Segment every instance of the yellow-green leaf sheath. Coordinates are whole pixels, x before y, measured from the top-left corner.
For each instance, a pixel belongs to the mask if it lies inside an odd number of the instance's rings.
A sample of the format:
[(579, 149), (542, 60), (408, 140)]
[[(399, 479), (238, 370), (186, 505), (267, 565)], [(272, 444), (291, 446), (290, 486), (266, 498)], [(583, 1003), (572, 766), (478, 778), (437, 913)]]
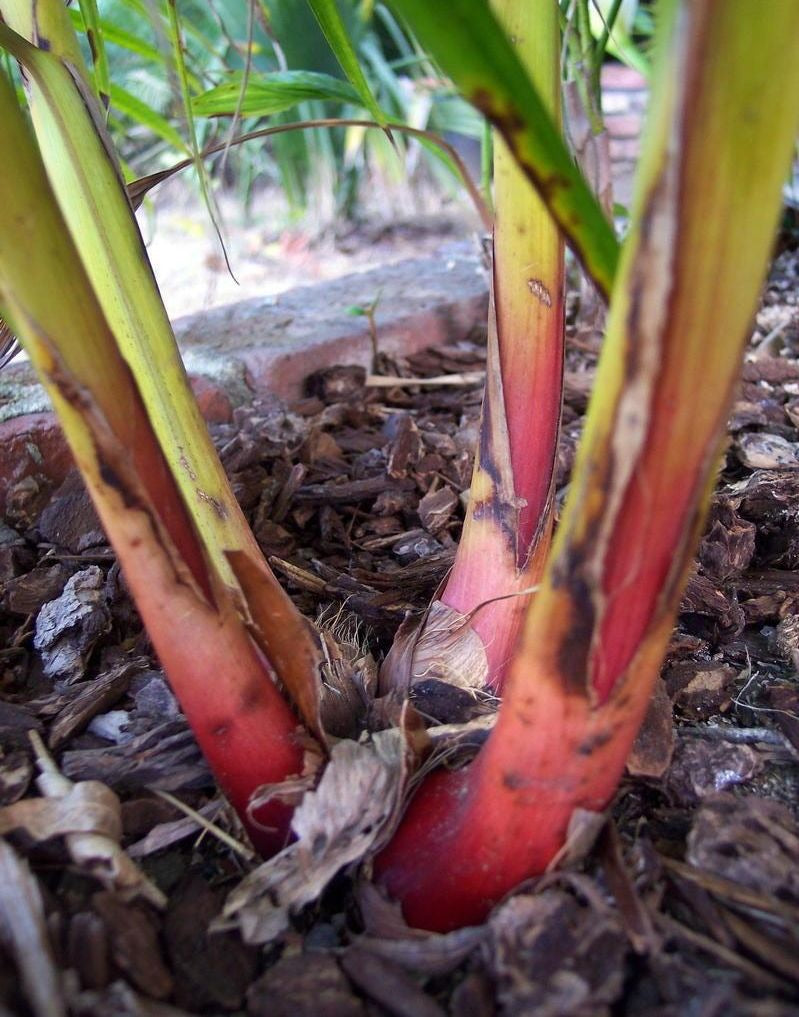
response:
[[(263, 655), (256, 648), (230, 591), (216, 586), (204, 560), (203, 549), (153, 431), (132, 374), (122, 358), (58, 208), (33, 141), (5, 76), (0, 74), (0, 111), (8, 153), (0, 162), (0, 300), (47, 389), (107, 533), (118, 554), (128, 584), (162, 664), (218, 780), (262, 849), (280, 847), (286, 834), (288, 812), (283, 806), (260, 818), (270, 829), (251, 821), (247, 808), (251, 794), (263, 783), (273, 783), (303, 770), (303, 749), (297, 738), (297, 719), (278, 691)], [(288, 639), (293, 616), (280, 620), (281, 599), (271, 607)]]
[[(227, 482), (190, 389), (173, 333), (113, 154), (79, 54), (68, 13), (61, 0), (40, 0), (35, 4), (12, 0), (0, 0), (0, 12), (8, 25), (0, 25), (0, 41), (25, 67), (29, 77), (29, 100), (34, 127), (51, 184), (109, 324), (143, 394), (154, 427), (192, 515), (204, 539), (215, 570), (225, 583), (236, 584), (223, 550), (241, 548), (259, 553)], [(39, 49), (14, 35), (11, 28), (25, 33), (31, 41), (46, 39), (48, 49)]]

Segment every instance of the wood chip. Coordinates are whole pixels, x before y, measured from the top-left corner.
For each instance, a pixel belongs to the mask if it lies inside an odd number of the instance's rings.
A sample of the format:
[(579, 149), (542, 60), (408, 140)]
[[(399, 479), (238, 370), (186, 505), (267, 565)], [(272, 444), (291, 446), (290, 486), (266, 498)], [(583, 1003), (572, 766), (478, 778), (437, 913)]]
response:
[(652, 699), (627, 761), (627, 770), (631, 775), (650, 778), (661, 778), (671, 763), (675, 741), (671, 702), (662, 679), (658, 679)]
[(352, 947), (341, 958), (342, 967), (353, 983), (368, 996), (380, 1004), (395, 1017), (445, 1017), (445, 1011), (406, 974), (399, 966), (358, 947)]
[(387, 490), (396, 491), (410, 491), (416, 486), (409, 478), (389, 480), (380, 475), (347, 482), (307, 485), (298, 489), (295, 496), (298, 501), (308, 501), (323, 504), (341, 504), (363, 500), (375, 497)]
[(51, 725), (48, 737), (48, 745), (51, 750), (57, 749), (74, 734), (83, 730), (94, 717), (106, 711), (117, 702), (128, 689), (132, 676), (150, 665), (146, 658), (139, 658), (135, 660), (124, 662), (84, 685), (79, 686), (77, 694), (58, 714)]
[(126, 903), (113, 893), (103, 891), (92, 895), (92, 907), (102, 919), (108, 931), (113, 960), (130, 979), (134, 986), (155, 999), (165, 999), (171, 994), (173, 986), (172, 977), (164, 962), (159, 944), (158, 929), (151, 916), (136, 905)]
[(187, 877), (172, 895), (164, 921), (164, 938), (175, 979), (174, 996), (177, 1003), (193, 1010), (235, 1010), (241, 1008), (247, 987), (254, 978), (258, 967), (258, 951), (242, 943), (236, 934), (209, 934), (209, 924), (221, 909), (226, 891), (221, 887), (214, 889), (197, 873)]
[(269, 968), (250, 988), (247, 994), (247, 1012), (250, 1017), (365, 1017), (366, 1012), (362, 1001), (356, 997), (333, 957), (323, 954), (310, 953), (284, 957)]
[(458, 495), (449, 487), (443, 487), (435, 491), (428, 492), (419, 502), (418, 511), (422, 524), (426, 530), (432, 534), (436, 534), (446, 527), (457, 507), (459, 500)]
[(36, 620), (34, 646), (41, 654), (45, 674), (71, 683), (83, 677), (87, 660), (98, 638), (109, 629), (111, 621), (105, 588), (105, 577), (99, 566), (93, 565), (69, 578), (60, 597), (43, 605)]

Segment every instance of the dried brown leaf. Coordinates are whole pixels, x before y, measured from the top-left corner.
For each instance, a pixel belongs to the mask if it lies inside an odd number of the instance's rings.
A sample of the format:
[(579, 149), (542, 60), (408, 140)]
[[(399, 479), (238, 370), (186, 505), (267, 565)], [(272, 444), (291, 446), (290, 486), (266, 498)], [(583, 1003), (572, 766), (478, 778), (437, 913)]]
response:
[(377, 681), (377, 664), (365, 644), (359, 619), (340, 607), (336, 612), (322, 611), (317, 619), (323, 655), (320, 713), (322, 725), (327, 734), (336, 738), (356, 738), (363, 728), (368, 706), (372, 702)]
[[(129, 857), (134, 858), (141, 858), (157, 852), (199, 832), (202, 828), (200, 821), (189, 814), (179, 819), (159, 823), (152, 827), (143, 838), (130, 845), (127, 850)], [(212, 822), (216, 819), (223, 807), (222, 799), (215, 799), (197, 810), (200, 816)]]
[(567, 830), (566, 839), (561, 849), (552, 859), (547, 867), (548, 872), (574, 865), (586, 857), (592, 849), (607, 820), (607, 813), (599, 813), (578, 807), (574, 809), (570, 818)]
[(651, 916), (644, 902), (640, 897), (623, 855), (621, 840), (615, 825), (611, 819), (605, 826), (601, 835), (599, 849), (605, 876), (618, 905), (619, 915), (631, 945), (636, 953), (654, 955), (658, 953), (661, 947), (661, 941), (654, 927)]
[(361, 991), (380, 1004), (395, 1017), (445, 1017), (445, 1011), (406, 974), (401, 968), (387, 960), (356, 947), (351, 948), (342, 956), (341, 963), (345, 972)]
[(279, 854), (250, 873), (228, 898), (223, 913), (226, 927), (237, 923), (246, 942), (265, 943), (276, 937), (287, 928), (290, 915), (315, 899), (340, 869), (377, 850), (391, 832), (396, 821), (408, 772), (408, 749), (405, 735), (395, 728), (375, 735), (369, 744), (341, 741), (335, 746), (317, 788), (305, 794), (292, 819), (292, 828), (298, 839)]
[(462, 688), (482, 688), (485, 684), (488, 668), (485, 647), (479, 635), (472, 629), (469, 617), (449, 607), (438, 600), (434, 600), (422, 618), (406, 618), (401, 625), (380, 672), (380, 692), (383, 694), (395, 690), (406, 694), (415, 683), (429, 679), (437, 679)]
[(356, 941), (359, 951), (376, 955), (408, 971), (426, 976), (441, 976), (451, 972), (482, 944), (486, 937), (485, 927), (467, 927), (444, 934), (430, 933), (422, 938), (384, 939), (364, 935)]
[(799, 985), (799, 960), (797, 960), (797, 947), (799, 947), (799, 936), (794, 928), (787, 935), (781, 938), (768, 934), (753, 924), (748, 916), (744, 918), (726, 909), (722, 909), (723, 919), (734, 934), (746, 953), (756, 958), (762, 964)]
[(22, 828), (37, 843), (63, 835), (74, 863), (82, 870), (98, 879), (104, 886), (115, 890), (128, 900), (140, 895), (159, 907), (165, 906), (165, 899), (162, 893), (137, 867), (120, 846), (122, 826), (119, 800), (112, 790), (100, 782), (88, 781), (75, 784), (60, 773), (47, 755), (38, 737), (34, 735), (41, 772), (37, 783), (44, 797), (24, 799), (0, 810), (0, 835)]
[(357, 889), (357, 897), (366, 933), (357, 940), (357, 948), (377, 954), (408, 970), (429, 976), (446, 974), (457, 966), (486, 939), (487, 926), (467, 927), (445, 934), (435, 933), (407, 926), (400, 903), (387, 899), (373, 883), (362, 880)]

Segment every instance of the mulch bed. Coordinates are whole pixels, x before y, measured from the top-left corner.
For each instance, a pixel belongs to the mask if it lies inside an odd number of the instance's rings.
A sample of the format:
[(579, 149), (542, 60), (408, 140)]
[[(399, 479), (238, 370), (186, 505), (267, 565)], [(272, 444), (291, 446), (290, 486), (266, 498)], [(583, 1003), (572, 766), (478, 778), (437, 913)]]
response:
[[(730, 424), (730, 441), (712, 510), (652, 709), (607, 825), (591, 853), (577, 865), (541, 878), (499, 907), (485, 926), (445, 937), (407, 931), (396, 910), (354, 872), (340, 873), (318, 902), (295, 916), (290, 930), (262, 948), (246, 944), (237, 930), (210, 931), (227, 895), (256, 863), (202, 827), (180, 802), (243, 842), (243, 835), (212, 780), (149, 646), (79, 478), (73, 474), (55, 491), (33, 478), (13, 490), (0, 541), (0, 806), (0, 1013), (92, 1015), (248, 1014), (252, 1017), (328, 1017), (522, 1014), (771, 1015), (799, 1013), (799, 432), (799, 257), (786, 250), (773, 265)], [(289, 407), (257, 401), (213, 431), (220, 454), (261, 546), (301, 610), (378, 660), (407, 612), (421, 612), (451, 564), (462, 518), (480, 406), (484, 343), (475, 340), (378, 365), (384, 377), (462, 376), (452, 386), (368, 385), (361, 369), (339, 367), (309, 379), (308, 396)], [(573, 297), (558, 485), (560, 498), (568, 478), (596, 363), (596, 338), (577, 318)], [(118, 841), (155, 888), (131, 901), (104, 885), (97, 867), (120, 865)], [(75, 818), (64, 804), (82, 797), (106, 825), (106, 841), (81, 853)], [(416, 690), (417, 707), (431, 722), (448, 723), (459, 707), (431, 683)], [(50, 769), (44, 800), (34, 781), (41, 764)], [(36, 801), (25, 825), (12, 809)]]

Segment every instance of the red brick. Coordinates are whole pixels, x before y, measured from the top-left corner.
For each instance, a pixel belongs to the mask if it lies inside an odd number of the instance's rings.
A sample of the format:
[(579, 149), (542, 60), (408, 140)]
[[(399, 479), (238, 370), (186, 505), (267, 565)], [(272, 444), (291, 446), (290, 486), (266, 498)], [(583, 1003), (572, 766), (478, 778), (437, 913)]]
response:
[(206, 377), (197, 375), (189, 378), (191, 386), (201, 412), (205, 420), (210, 423), (226, 423), (232, 419), (233, 409), (231, 401), (228, 396), (221, 387)]
[(27, 414), (9, 419), (0, 423), (0, 514), (4, 513), (8, 491), (12, 486), (29, 476), (37, 475), (46, 477), (55, 484), (61, 483), (72, 465), (73, 460), (60, 427), (53, 413), (42, 412)]
[(320, 284), (299, 288), (268, 299), (251, 299), (180, 319), (174, 323), (177, 336), (191, 372), (204, 363), (203, 376), (215, 375), (224, 365), (235, 375), (240, 369), (247, 389), (260, 395), (270, 392), (288, 400), (301, 396), (305, 377), (314, 371), (338, 364), (357, 364), (369, 370), (372, 354), (367, 318), (350, 314), (349, 308), (371, 302), (379, 294), (375, 317), (379, 350), (390, 355), (406, 355), (428, 346), (458, 341), (485, 323), (487, 315), (487, 283), (479, 262), (473, 254), (466, 258), (413, 259)]
[(610, 148), (611, 160), (615, 163), (621, 161), (632, 161), (637, 160), (640, 154), (640, 139), (610, 139)]
[(603, 90), (636, 91), (641, 90), (646, 91), (648, 87), (647, 81), (639, 72), (619, 63), (609, 63), (602, 66), (601, 83)]
[(604, 123), (612, 139), (638, 138), (640, 134), (643, 122), (643, 118), (639, 115), (631, 113), (625, 114), (612, 114), (604, 116)]
[[(216, 422), (231, 420), (233, 406), (257, 394), (272, 392), (287, 400), (300, 394), (304, 378), (313, 371), (339, 363), (357, 363), (369, 368), (372, 354), (366, 318), (351, 315), (351, 306), (368, 304), (379, 296), (376, 315), (379, 350), (389, 354), (407, 354), (428, 346), (463, 339), (485, 325), (487, 313), (487, 281), (478, 259), (472, 255), (416, 259), (260, 300), (246, 301), (185, 318), (174, 324), (191, 373), (190, 380), (205, 420)], [(5, 375), (11, 383), (12, 395), (0, 401), (0, 410), (19, 413), (0, 425), (0, 513), (4, 510), (7, 491), (11, 485), (32, 474), (40, 473), (59, 484), (73, 462), (53, 413), (23, 411), (45, 405), (29, 365)]]

